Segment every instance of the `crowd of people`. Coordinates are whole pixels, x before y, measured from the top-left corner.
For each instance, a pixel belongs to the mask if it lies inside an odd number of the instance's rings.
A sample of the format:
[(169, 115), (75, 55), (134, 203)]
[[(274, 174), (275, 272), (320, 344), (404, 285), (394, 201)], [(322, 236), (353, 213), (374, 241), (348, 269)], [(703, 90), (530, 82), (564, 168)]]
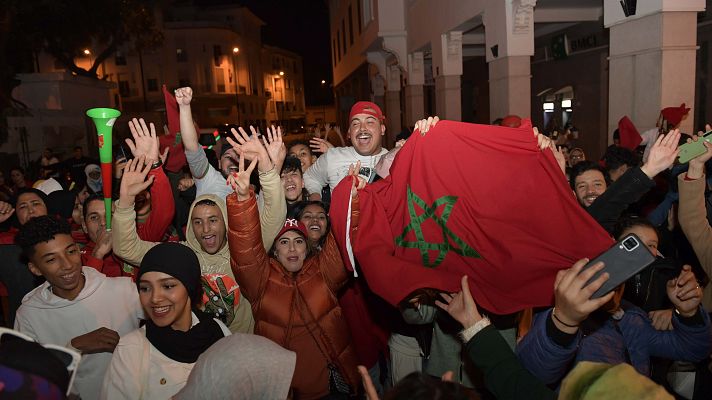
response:
[[(10, 303), (3, 312), (4, 324), (14, 328), (18, 341), (5, 340), (13, 331), (0, 331), (0, 398), (161, 399), (445, 399), (493, 398), (497, 399), (684, 398), (711, 398), (712, 306), (712, 206), (708, 168), (712, 146), (688, 164), (675, 163), (681, 144), (701, 138), (679, 133), (680, 119), (664, 118), (665, 126), (647, 133), (630, 149), (620, 143), (630, 132), (623, 129), (599, 161), (592, 161), (564, 135), (551, 138), (534, 130), (532, 139), (541, 153), (552, 153), (580, 206), (616, 241), (634, 233), (657, 260), (603, 297), (591, 296), (609, 279), (601, 262), (585, 269), (587, 258), (561, 267), (554, 284), (551, 306), (498, 316), (480, 309), (471, 295), (478, 290), (465, 275), (458, 293), (417, 294), (394, 307), (372, 292), (365, 277), (349, 271), (346, 254), (330, 226), (331, 193), (344, 180), (350, 187), (348, 235), (364, 235), (358, 196), (365, 187), (387, 177), (408, 137), (402, 137), (391, 150), (384, 148), (385, 116), (375, 103), (360, 100), (351, 109), (347, 134), (350, 145), (337, 147), (322, 138), (286, 142), (279, 128), (235, 130), (211, 150), (201, 145), (191, 109), (192, 90), (186, 87), (175, 90), (180, 140), (162, 140), (152, 123), (134, 119), (128, 123), (132, 136), (125, 142), (130, 154), (115, 154), (111, 226), (108, 230), (100, 167), (77, 147), (72, 157), (60, 162), (49, 148), (43, 153), (36, 182), (17, 167), (0, 176), (0, 279)], [(417, 121), (413, 135), (437, 135), (437, 116)], [(58, 363), (50, 345), (60, 346), (80, 363)], [(517, 128), (523, 121), (511, 115), (499, 123)], [(17, 353), (21, 341), (27, 348), (22, 358)]]

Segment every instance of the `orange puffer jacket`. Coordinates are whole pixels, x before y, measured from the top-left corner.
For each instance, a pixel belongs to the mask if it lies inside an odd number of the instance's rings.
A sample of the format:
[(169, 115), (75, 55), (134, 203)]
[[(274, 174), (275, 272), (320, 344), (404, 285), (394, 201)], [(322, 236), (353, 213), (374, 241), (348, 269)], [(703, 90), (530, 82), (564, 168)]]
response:
[(267, 255), (261, 238), (259, 216), (254, 194), (247, 201), (239, 201), (234, 193), (226, 197), (229, 227), (228, 236), (232, 270), (246, 298), (250, 301), (256, 323), (255, 334), (264, 336), (297, 354), (296, 366), (291, 386), (296, 399), (317, 399), (329, 394), (327, 358), (334, 362), (343, 376), (354, 390), (359, 384), (355, 353), (352, 349), (350, 335), (335, 294), (349, 279), (333, 236), (330, 232), (322, 251), (316, 255), (306, 259), (301, 270), (295, 274), (287, 272), (277, 260)]

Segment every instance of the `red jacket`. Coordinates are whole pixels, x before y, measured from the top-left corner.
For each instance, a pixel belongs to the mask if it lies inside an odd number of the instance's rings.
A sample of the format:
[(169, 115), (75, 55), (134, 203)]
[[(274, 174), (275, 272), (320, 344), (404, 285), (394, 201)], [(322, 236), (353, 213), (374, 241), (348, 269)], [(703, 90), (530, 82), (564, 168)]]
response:
[(14, 244), (14, 240), (15, 236), (19, 231), (18, 229), (14, 227), (9, 227), (11, 228), (4, 232), (0, 232), (0, 245), (9, 245)]
[(228, 234), (232, 270), (246, 298), (251, 302), (255, 323), (255, 333), (266, 337), (297, 354), (296, 366), (292, 382), (293, 393), (301, 399), (317, 399), (329, 394), (327, 357), (333, 362), (354, 390), (359, 384), (355, 354), (351, 346), (351, 338), (335, 294), (349, 279), (333, 236), (329, 234), (323, 250), (316, 255), (306, 259), (301, 270), (295, 274), (288, 273), (277, 260), (268, 256), (262, 243), (258, 211), (254, 193), (248, 201), (239, 202), (235, 193), (227, 197), (229, 229)]
[[(150, 190), (151, 196), (151, 212), (145, 221), (137, 222), (137, 234), (143, 241), (161, 242), (164, 235), (174, 216), (175, 206), (169, 181), (162, 168), (158, 168), (149, 172), (149, 176), (154, 175), (154, 181)], [(111, 252), (101, 260), (91, 256), (96, 244), (88, 239), (81, 252), (83, 265), (94, 268), (110, 277), (125, 276), (136, 277), (136, 268), (130, 267), (122, 260)]]
[(103, 259), (97, 259), (92, 254), (95, 247), (95, 243), (90, 241), (81, 249), (81, 254), (82, 264), (93, 268), (109, 277), (132, 276), (131, 273), (123, 271), (123, 264), (122, 260), (115, 256), (113, 252), (109, 252)]
[(159, 242), (163, 240), (165, 232), (170, 225), (174, 217), (175, 211), (175, 205), (172, 192), (168, 178), (162, 168), (157, 168), (149, 172), (149, 176), (153, 175), (155, 178), (150, 190), (151, 198), (151, 211), (147, 219), (143, 221), (137, 221), (137, 232), (139, 237), (144, 241)]

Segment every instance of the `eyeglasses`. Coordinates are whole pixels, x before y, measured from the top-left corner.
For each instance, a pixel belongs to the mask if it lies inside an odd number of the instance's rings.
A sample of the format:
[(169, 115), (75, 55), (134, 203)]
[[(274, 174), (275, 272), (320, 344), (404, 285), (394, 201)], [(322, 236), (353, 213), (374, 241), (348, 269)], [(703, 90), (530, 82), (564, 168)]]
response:
[[(72, 388), (76, 373), (78, 367), (81, 359), (81, 354), (73, 350), (61, 346), (50, 344), (40, 344), (46, 349), (50, 351), (53, 355), (59, 359), (67, 370), (70, 376), (69, 384), (67, 388), (66, 395), (69, 396)], [(36, 342), (32, 337), (17, 331), (3, 327), (0, 327), (0, 344), (16, 340), (24, 340), (30, 342)]]

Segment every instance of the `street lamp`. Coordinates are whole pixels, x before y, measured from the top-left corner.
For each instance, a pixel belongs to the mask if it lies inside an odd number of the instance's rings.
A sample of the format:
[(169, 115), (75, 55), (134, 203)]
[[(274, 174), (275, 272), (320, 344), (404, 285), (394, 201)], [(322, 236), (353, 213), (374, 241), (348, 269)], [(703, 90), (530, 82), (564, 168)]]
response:
[(325, 80), (321, 80), (321, 84), (323, 85), (327, 82)]
[(86, 55), (90, 55), (91, 53), (92, 52), (88, 49), (84, 49), (83, 52)]
[(284, 76), (284, 71), (280, 71), (279, 74), (280, 76)]
[(235, 91), (236, 105), (237, 121), (237, 125), (240, 126), (240, 120), (239, 97), (239, 85), (236, 58), (239, 52), (239, 48), (234, 46), (232, 50), (233, 54), (233, 73), (235, 80)]

